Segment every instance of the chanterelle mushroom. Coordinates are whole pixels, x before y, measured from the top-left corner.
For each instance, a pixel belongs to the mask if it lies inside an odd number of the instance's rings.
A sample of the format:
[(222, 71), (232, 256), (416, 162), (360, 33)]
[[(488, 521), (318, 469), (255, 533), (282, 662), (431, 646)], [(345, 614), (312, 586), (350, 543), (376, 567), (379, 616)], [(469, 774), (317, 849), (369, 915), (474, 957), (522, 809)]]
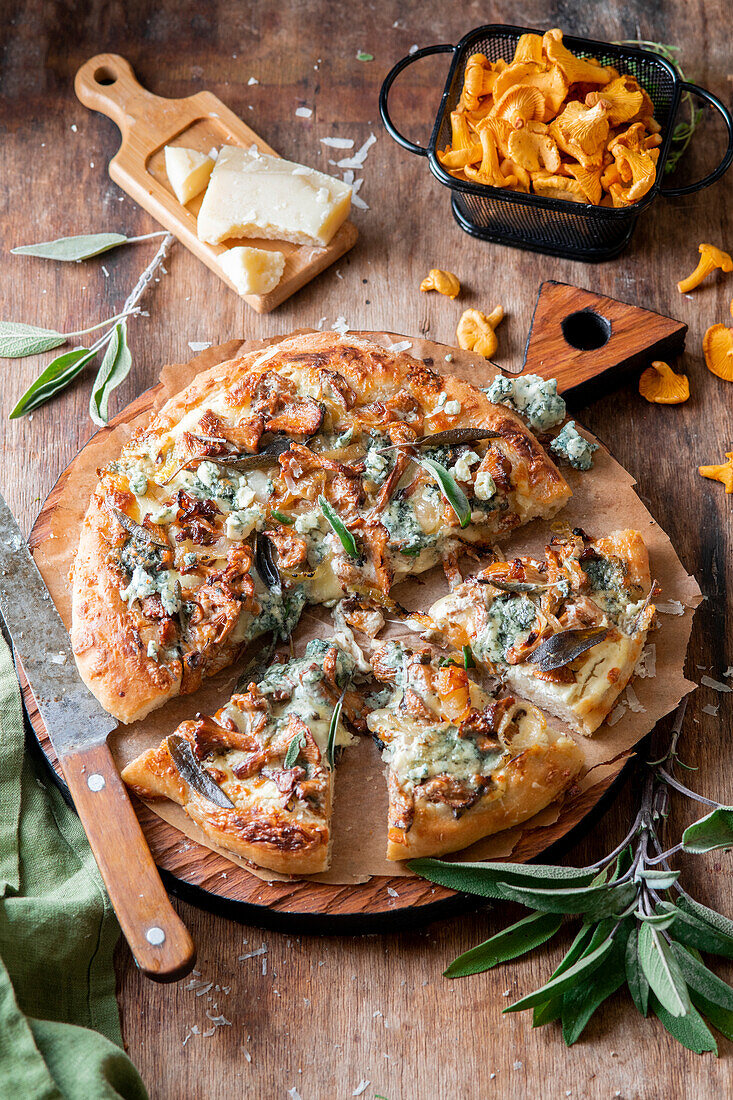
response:
[(452, 299), (456, 298), (460, 292), (460, 281), (454, 273), (439, 269), (431, 269), (428, 275), (422, 281), (420, 285), (420, 290), (424, 292), (435, 291)]
[(548, 135), (533, 132), (526, 129), (521, 129), (513, 132), (509, 138), (508, 149), (510, 158), (530, 173), (537, 172), (544, 170), (550, 173), (555, 173), (559, 170), (561, 162), (559, 152), (555, 141)]
[(733, 493), (733, 451), (726, 453), (727, 463), (716, 465), (702, 466), (698, 467), (698, 471), (703, 477), (721, 482), (724, 486), (727, 494)]
[(608, 84), (611, 78), (609, 72), (594, 59), (581, 59), (572, 54), (563, 44), (563, 35), (560, 29), (555, 28), (547, 31), (543, 37), (543, 45), (545, 54), (549, 60), (557, 65), (570, 83), (580, 82), (604, 85)]
[(641, 109), (644, 102), (642, 92), (635, 78), (625, 75), (613, 80), (602, 89), (588, 93), (585, 98), (586, 107), (592, 108), (602, 101), (606, 109), (609, 122), (615, 126), (630, 121)]
[(641, 375), (639, 381), (639, 392), (648, 402), (663, 404), (677, 404), (682, 403), (689, 399), (690, 393), (689, 378), (685, 375), (678, 375), (663, 361), (654, 361)]
[(539, 89), (530, 85), (519, 84), (507, 90), (492, 110), (492, 114), (498, 118), (508, 121), (514, 129), (520, 129), (529, 121), (543, 119), (545, 114), (545, 101), (544, 97)]
[(586, 168), (601, 167), (604, 146), (609, 134), (609, 127), (606, 108), (601, 102), (591, 109), (576, 101), (571, 101), (550, 126), (550, 132), (558, 145), (563, 151), (577, 160)]
[(716, 324), (707, 329), (703, 339), (703, 349), (707, 367), (715, 375), (727, 381), (733, 381), (733, 330), (721, 324)]
[(589, 202), (582, 186), (577, 180), (561, 175), (552, 175), (539, 173), (533, 177), (532, 182), (534, 192), (545, 197), (583, 203)]
[(465, 350), (474, 351), (490, 359), (496, 352), (498, 345), (498, 341), (494, 330), (503, 318), (504, 314), (502, 306), (497, 306), (488, 316), (475, 309), (468, 309), (462, 314), (457, 327), (456, 334), (459, 347)]
[(470, 165), (465, 166), (464, 171), (469, 178), (477, 182), (498, 187), (510, 187), (516, 184), (517, 180), (515, 176), (504, 177), (501, 171), (496, 140), (491, 127), (485, 124), (487, 120), (479, 124), (479, 133), (482, 149), (482, 159), (478, 169)]
[(733, 271), (733, 260), (728, 253), (711, 244), (703, 243), (699, 245), (700, 259), (694, 272), (689, 276), (678, 283), (678, 291), (686, 293), (695, 288), (714, 270), (718, 268), (727, 273)]
[[(619, 187), (619, 193), (623, 192), (623, 204), (633, 203), (643, 197), (652, 186), (656, 177), (656, 162), (659, 150), (645, 147), (644, 140), (644, 127), (642, 123), (636, 123), (624, 133), (617, 136), (609, 145), (609, 150), (613, 156), (622, 181), (629, 186), (625, 191)], [(614, 194), (613, 188), (610, 193)]]
[(477, 53), (470, 56), (466, 64), (463, 88), (461, 98), (461, 105), (472, 111), (479, 107), (481, 97), (488, 94), (492, 91), (496, 78), (496, 73), (491, 70), (489, 61), (483, 54)]

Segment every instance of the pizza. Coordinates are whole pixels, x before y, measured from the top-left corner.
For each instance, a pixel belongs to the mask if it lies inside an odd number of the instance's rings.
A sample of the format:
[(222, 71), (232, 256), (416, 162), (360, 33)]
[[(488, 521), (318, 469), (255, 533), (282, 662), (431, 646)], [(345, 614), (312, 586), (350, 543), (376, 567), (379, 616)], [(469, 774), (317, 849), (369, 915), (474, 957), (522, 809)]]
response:
[(598, 728), (633, 675), (655, 614), (647, 550), (640, 532), (626, 529), (595, 540), (579, 528), (551, 538), (543, 560), (527, 557), (495, 562), (436, 602), (427, 614), (413, 617), (428, 638), (440, 638), (454, 646), (470, 646), (473, 657), (483, 668), (497, 675), (511, 689), (567, 722), (576, 731), (588, 736)]
[(173, 696), (196, 691), (203, 679), (230, 664), (250, 641), (268, 632), (288, 638), (306, 604), (358, 598), (364, 606), (393, 608), (391, 590), (402, 578), (454, 559), (462, 545), (485, 550), (529, 519), (553, 516), (571, 496), (567, 482), (519, 417), (469, 383), (437, 373), (429, 364), (354, 336), (320, 333), (294, 337), (215, 366), (170, 400), (101, 471), (85, 518), (73, 571), (72, 644), (82, 679), (107, 710), (123, 722), (138, 720)]
[[(315, 638), (307, 644), (304, 657), (272, 664), (254, 681), (245, 676), (241, 687), (215, 715), (184, 722), (159, 747), (145, 752), (123, 769), (122, 778), (135, 793), (148, 800), (167, 799), (177, 802), (216, 845), (257, 865), (293, 875), (325, 871), (330, 863), (335, 750), (353, 741), (341, 717), (341, 704), (352, 728), (362, 727), (361, 715), (388, 762), (389, 820), (387, 859), (394, 860), (450, 852), (531, 817), (560, 795), (577, 775), (583, 759), (573, 739), (550, 729), (537, 707), (510, 698), (490, 699), (470, 678), (464, 668), (392, 642), (378, 648), (370, 663), (380, 690), (369, 695), (354, 689), (354, 658), (339, 645)], [(181, 761), (180, 747), (191, 749)]]
[(387, 858), (393, 860), (440, 855), (461, 849), (484, 837), (527, 820), (557, 798), (572, 782), (582, 766), (582, 755), (572, 737), (551, 728), (537, 707), (509, 696), (493, 699), (471, 680), (465, 667), (451, 660), (440, 661), (428, 651), (418, 652), (392, 641), (371, 657), (375, 677), (387, 686), (385, 704), (368, 714), (367, 724), (388, 762), (389, 816)]
[[(314, 638), (307, 645), (304, 656), (283, 664), (272, 663), (260, 677), (246, 682), (214, 716), (185, 721), (157, 748), (148, 750), (125, 767), (121, 777), (136, 794), (147, 800), (168, 799), (176, 802), (216, 845), (257, 865), (285, 873), (311, 874), (327, 869), (330, 861), (334, 750), (353, 741), (340, 718), (339, 698), (353, 679), (354, 659), (338, 646)], [(181, 764), (180, 749), (190, 747)]]

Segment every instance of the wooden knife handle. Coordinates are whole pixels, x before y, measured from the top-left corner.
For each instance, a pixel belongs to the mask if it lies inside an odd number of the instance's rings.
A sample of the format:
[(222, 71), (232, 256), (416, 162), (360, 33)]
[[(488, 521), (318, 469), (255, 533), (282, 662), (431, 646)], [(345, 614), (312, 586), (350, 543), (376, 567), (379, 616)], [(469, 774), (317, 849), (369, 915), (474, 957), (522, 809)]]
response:
[(147, 977), (160, 982), (176, 981), (188, 974), (195, 963), (195, 947), (188, 931), (173, 909), (108, 746), (104, 743), (65, 757), (61, 763), (68, 786), (124, 935), (139, 967)]

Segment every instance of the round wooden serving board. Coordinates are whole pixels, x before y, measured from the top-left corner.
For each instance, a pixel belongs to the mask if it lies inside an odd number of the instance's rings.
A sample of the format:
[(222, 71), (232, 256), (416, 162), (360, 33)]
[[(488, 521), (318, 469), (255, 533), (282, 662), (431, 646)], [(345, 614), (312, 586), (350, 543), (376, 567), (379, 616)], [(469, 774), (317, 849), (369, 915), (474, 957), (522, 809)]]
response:
[[(443, 916), (471, 904), (471, 899), (417, 877), (373, 877), (362, 883), (327, 884), (306, 879), (266, 882), (221, 855), (186, 837), (133, 796), (135, 808), (153, 855), (170, 892), (193, 903), (229, 917), (282, 930), (309, 933), (375, 932), (413, 925)], [(514, 861), (530, 861), (563, 839), (566, 845), (582, 821), (586, 830), (590, 813), (597, 817), (630, 756), (628, 752), (616, 768), (603, 769), (598, 783), (567, 795), (557, 820), (549, 825), (525, 828), (510, 857)], [(67, 480), (90, 446), (99, 442), (101, 436), (152, 411), (163, 389), (162, 382), (138, 397), (87, 443), (60, 477), (46, 499), (31, 532), (28, 543), (34, 552), (52, 532), (52, 521)], [(30, 722), (40, 747), (67, 799), (68, 793), (50, 741), (21, 668), (21, 686)], [(421, 348), (430, 347), (428, 341), (420, 341)]]

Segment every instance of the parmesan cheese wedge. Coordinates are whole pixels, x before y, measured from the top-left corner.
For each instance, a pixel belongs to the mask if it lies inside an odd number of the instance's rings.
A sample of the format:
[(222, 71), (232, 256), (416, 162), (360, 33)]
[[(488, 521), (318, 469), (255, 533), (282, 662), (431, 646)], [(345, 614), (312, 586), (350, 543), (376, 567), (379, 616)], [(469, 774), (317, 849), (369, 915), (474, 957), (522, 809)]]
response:
[(282, 252), (272, 251), (245, 246), (236, 246), (229, 249), (219, 257), (219, 264), (224, 272), (232, 282), (240, 295), (265, 294), (274, 289), (280, 281), (284, 270), (285, 258)]
[(211, 156), (188, 148), (172, 146), (165, 146), (164, 151), (166, 172), (172, 188), (179, 202), (185, 205), (206, 188), (216, 161)]
[(224, 146), (218, 158), (198, 216), (198, 237), (205, 242), (215, 244), (231, 238), (266, 238), (325, 247), (349, 215), (353, 188), (341, 181), (310, 168), (283, 159), (234, 146)]

